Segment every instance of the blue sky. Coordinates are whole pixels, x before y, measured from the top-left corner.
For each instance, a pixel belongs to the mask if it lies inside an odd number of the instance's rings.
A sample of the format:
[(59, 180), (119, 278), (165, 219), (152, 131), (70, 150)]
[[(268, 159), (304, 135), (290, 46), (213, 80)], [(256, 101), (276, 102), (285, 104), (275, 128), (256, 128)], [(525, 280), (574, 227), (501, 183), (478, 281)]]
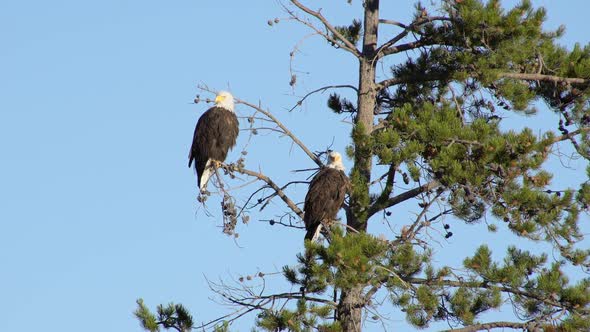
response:
[[(313, 150), (321, 150), (332, 143), (338, 151), (347, 145), (349, 125), (325, 109), (325, 94), (310, 98), (299, 111), (287, 112), (300, 95), (323, 85), (356, 83), (355, 59), (334, 50), (319, 38), (307, 38), (292, 64), (299, 78), (296, 89), (289, 87), (289, 54), (296, 42), (310, 32), (292, 22), (282, 22), (270, 28), (266, 20), (285, 16), (275, 1), (224, 1), (182, 0), (165, 2), (152, 0), (56, 1), (25, 0), (0, 3), (0, 153), (0, 306), (2, 331), (141, 331), (133, 313), (136, 298), (143, 297), (149, 306), (172, 301), (187, 304), (199, 323), (226, 313), (228, 309), (211, 301), (205, 277), (214, 280), (265, 271), (272, 272), (295, 261), (295, 254), (302, 249), (303, 231), (274, 227), (258, 220), (276, 217), (284, 207), (278, 199), (264, 212), (255, 214), (248, 225), (238, 225), (239, 239), (235, 240), (221, 234), (218, 200), (213, 196), (208, 204), (209, 217), (196, 201), (196, 185), (193, 172), (187, 168), (187, 155), (195, 123), (208, 105), (191, 103), (199, 84), (232, 91), (237, 97), (267, 106)], [(314, 166), (288, 139), (264, 133), (250, 142), (246, 164), (251, 169), (261, 169), (280, 183), (286, 183), (293, 175), (289, 170)], [(589, 42), (585, 20), (590, 4), (583, 0), (560, 1), (532, 1), (549, 9), (548, 28), (566, 24), (565, 45)], [(445, 243), (444, 248), (459, 262), (472, 246), (482, 243), (478, 237), (462, 237)], [(325, 6), (325, 15), (341, 25), (355, 18), (359, 0), (352, 6)], [(412, 1), (396, 1), (396, 8), (383, 5), (389, 19), (407, 20)], [(241, 135), (238, 146), (228, 159), (235, 160), (246, 143), (246, 135)], [(301, 200), (307, 188), (299, 186), (290, 193)], [(242, 331), (253, 322), (250, 316), (235, 326)], [(392, 326), (404, 326), (402, 317), (393, 317)], [(238, 115), (248, 115), (250, 110), (238, 105)], [(532, 124), (542, 126), (548, 118), (541, 118)]]

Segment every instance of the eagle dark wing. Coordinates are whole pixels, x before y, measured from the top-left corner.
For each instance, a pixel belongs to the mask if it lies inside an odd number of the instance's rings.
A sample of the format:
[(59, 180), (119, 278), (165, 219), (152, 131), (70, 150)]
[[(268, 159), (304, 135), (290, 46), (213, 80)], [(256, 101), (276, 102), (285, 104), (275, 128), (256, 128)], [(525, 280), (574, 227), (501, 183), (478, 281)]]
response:
[(198, 121), (195, 128), (192, 145), (189, 154), (189, 160), (188, 165), (190, 168), (194, 160), (197, 174), (197, 180), (200, 189), (202, 175), (209, 160), (225, 161), (228, 151), (235, 146), (239, 131), (238, 120), (234, 113), (225, 109), (218, 107), (212, 107), (203, 114)]
[(304, 220), (307, 232), (305, 238), (312, 240), (322, 222), (329, 223), (335, 219), (338, 212), (343, 203), (350, 186), (349, 181), (344, 172), (336, 169), (326, 167), (321, 169), (311, 181), (304, 205)]

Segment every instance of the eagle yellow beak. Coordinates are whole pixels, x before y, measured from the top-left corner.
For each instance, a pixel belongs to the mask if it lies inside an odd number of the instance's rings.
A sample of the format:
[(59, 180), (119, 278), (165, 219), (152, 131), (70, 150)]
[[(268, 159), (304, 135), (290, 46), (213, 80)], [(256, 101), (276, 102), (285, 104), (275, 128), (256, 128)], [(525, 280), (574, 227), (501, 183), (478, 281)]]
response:
[(215, 99), (215, 103), (218, 103), (225, 99), (225, 97), (221, 95), (217, 95)]

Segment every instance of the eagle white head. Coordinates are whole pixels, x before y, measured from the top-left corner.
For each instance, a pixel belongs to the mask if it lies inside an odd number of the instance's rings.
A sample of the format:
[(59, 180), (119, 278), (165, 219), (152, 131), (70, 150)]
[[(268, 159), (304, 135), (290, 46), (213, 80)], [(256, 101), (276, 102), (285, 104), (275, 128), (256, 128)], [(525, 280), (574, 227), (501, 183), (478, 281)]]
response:
[(215, 106), (223, 108), (228, 110), (232, 112), (234, 111), (234, 99), (232, 95), (229, 92), (225, 91), (219, 91), (215, 99)]
[(345, 168), (342, 163), (342, 157), (340, 153), (332, 151), (328, 155), (328, 163), (327, 167), (336, 169), (341, 171), (345, 171)]

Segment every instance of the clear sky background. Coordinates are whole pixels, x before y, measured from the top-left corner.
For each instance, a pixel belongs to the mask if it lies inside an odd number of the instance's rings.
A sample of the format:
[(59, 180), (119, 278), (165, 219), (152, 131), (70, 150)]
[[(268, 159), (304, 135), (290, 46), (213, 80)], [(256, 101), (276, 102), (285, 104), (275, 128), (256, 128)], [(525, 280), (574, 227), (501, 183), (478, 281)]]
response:
[[(196, 121), (209, 104), (191, 104), (200, 82), (214, 89), (229, 89), (237, 97), (266, 106), (314, 150), (322, 150), (332, 143), (341, 152), (347, 144), (349, 124), (327, 110), (325, 94), (310, 98), (299, 111), (288, 112), (299, 96), (326, 84), (356, 84), (356, 63), (351, 56), (334, 50), (318, 37), (305, 39), (292, 65), (299, 78), (295, 90), (289, 86), (289, 51), (310, 32), (290, 21), (269, 27), (266, 20), (285, 16), (276, 1), (151, 0), (55, 1), (24, 0), (0, 2), (0, 269), (0, 331), (141, 331), (133, 313), (136, 299), (142, 297), (153, 309), (158, 303), (181, 302), (192, 310), (196, 322), (207, 321), (230, 311), (208, 299), (213, 295), (204, 279), (229, 279), (259, 271), (272, 272), (295, 262), (295, 254), (303, 249), (303, 231), (267, 225), (259, 220), (273, 218), (285, 209), (279, 199), (263, 212), (254, 214), (248, 225), (238, 224), (239, 239), (235, 240), (221, 234), (218, 197), (212, 197), (207, 205), (210, 215), (198, 203), (195, 176), (187, 167), (187, 155)], [(314, 166), (288, 139), (267, 132), (251, 140), (245, 165), (251, 169), (261, 169), (279, 183), (286, 183), (294, 176), (289, 170)], [(590, 3), (584, 0), (554, 1), (532, 1), (548, 9), (548, 29), (565, 24), (568, 30), (562, 43), (571, 47), (575, 41), (589, 43), (587, 20)], [(448, 253), (443, 263), (459, 262), (476, 246), (485, 241), (473, 227), (458, 230), (449, 241), (441, 240), (440, 251)], [(325, 15), (340, 25), (360, 16), (358, 0), (349, 7), (344, 0), (330, 6), (327, 1), (307, 1), (312, 8), (323, 6)], [(413, 2), (405, 0), (383, 4), (384, 17), (407, 22)], [(556, 123), (547, 112), (530, 122), (532, 126)], [(228, 159), (236, 161), (247, 140), (244, 134)], [(250, 315), (235, 325), (236, 330), (246, 330), (254, 319)], [(300, 201), (307, 188), (303, 185), (289, 192)], [(392, 315), (391, 327), (404, 326), (404, 317)], [(250, 110), (238, 105), (238, 115), (248, 115)], [(575, 182), (577, 175), (568, 175), (563, 183)], [(380, 325), (369, 325), (367, 330), (380, 330)], [(584, 163), (572, 164), (581, 173)]]

